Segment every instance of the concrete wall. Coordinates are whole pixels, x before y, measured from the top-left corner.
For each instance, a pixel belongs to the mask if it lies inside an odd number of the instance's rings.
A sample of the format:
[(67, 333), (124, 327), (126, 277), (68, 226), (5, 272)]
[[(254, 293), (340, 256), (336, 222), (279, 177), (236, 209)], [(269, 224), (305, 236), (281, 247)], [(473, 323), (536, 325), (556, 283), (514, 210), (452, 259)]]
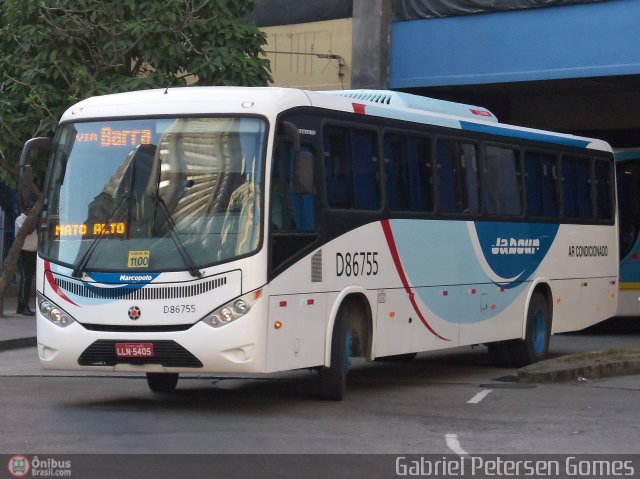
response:
[(264, 48), (270, 61), (274, 86), (295, 87), (316, 90), (347, 89), (351, 87), (352, 43), (352, 18), (300, 24), (260, 28), (266, 33), (268, 42)]

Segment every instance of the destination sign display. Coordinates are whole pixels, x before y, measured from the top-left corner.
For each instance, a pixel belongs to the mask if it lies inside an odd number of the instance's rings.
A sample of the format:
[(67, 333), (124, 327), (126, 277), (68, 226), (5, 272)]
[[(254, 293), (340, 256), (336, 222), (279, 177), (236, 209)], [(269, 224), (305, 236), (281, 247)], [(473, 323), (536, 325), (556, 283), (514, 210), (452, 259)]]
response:
[(122, 236), (126, 235), (126, 222), (121, 222), (101, 223), (96, 223), (59, 224), (54, 226), (54, 238), (58, 239), (62, 237), (74, 237), (87, 238), (103, 236)]
[(151, 144), (152, 132), (150, 129), (116, 129), (106, 126), (101, 128), (99, 132), (78, 132), (76, 135), (76, 142), (86, 142), (95, 143), (104, 148), (111, 147), (116, 147), (146, 145)]

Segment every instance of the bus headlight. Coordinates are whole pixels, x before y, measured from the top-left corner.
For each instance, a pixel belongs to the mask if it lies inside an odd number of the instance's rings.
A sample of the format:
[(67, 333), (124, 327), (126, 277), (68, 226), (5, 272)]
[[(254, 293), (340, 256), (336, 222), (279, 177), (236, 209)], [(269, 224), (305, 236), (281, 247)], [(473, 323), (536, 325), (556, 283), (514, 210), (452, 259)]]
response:
[(242, 315), (247, 313), (246, 312), (250, 309), (250, 307), (246, 301), (242, 299), (238, 299), (238, 300), (234, 302), (233, 307), (234, 311), (238, 314)]
[(215, 328), (221, 327), (234, 321), (247, 314), (262, 295), (262, 290), (260, 289), (247, 294), (241, 297), (237, 298), (218, 308), (203, 318), (204, 322)]
[(44, 317), (53, 323), (61, 327), (65, 327), (72, 323), (74, 320), (71, 315), (66, 312), (50, 301), (46, 299), (40, 299), (38, 306), (41, 313)]

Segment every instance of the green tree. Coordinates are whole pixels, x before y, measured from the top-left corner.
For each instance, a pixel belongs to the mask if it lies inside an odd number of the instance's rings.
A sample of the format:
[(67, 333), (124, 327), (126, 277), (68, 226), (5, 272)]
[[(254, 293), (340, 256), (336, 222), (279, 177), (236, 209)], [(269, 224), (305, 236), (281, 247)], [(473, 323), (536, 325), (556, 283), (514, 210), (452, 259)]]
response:
[[(0, 5), (0, 180), (15, 186), (18, 177), (17, 164), (24, 141), (34, 136), (51, 136), (62, 112), (72, 104), (89, 96), (139, 89), (193, 84), (264, 86), (270, 79), (269, 63), (264, 56), (265, 35), (247, 18), (257, 0), (1, 0)], [(8, 255), (0, 281), (1, 298), (13, 272), (22, 243), (18, 237)], [(35, 223), (40, 212), (39, 201), (30, 215)], [(36, 177), (44, 171), (44, 161), (35, 167)]]

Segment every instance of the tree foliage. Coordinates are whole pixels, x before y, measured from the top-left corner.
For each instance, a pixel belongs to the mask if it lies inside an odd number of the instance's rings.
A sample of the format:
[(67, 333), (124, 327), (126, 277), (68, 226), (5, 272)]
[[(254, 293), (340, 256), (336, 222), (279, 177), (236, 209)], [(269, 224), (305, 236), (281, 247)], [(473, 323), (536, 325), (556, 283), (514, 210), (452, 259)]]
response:
[[(205, 85), (265, 85), (270, 79), (270, 69), (262, 48), (267, 37), (247, 18), (257, 0), (0, 0), (0, 181), (15, 186), (17, 182), (17, 164), (24, 141), (35, 136), (52, 136), (56, 124), (63, 111), (74, 103), (89, 96), (155, 87), (182, 86), (196, 82)], [(18, 235), (5, 260), (0, 285), (0, 299), (12, 275), (25, 235)], [(35, 224), (42, 202), (38, 199), (27, 220)], [(36, 177), (44, 172), (45, 160), (33, 165)]]
[(247, 17), (257, 0), (1, 0), (0, 5), (0, 145), (0, 158), (6, 170), (12, 171), (23, 142), (30, 137), (51, 134), (63, 110), (77, 101), (89, 96), (144, 88), (184, 85), (190, 79), (204, 85), (265, 85), (270, 78), (268, 61), (264, 57), (262, 48), (266, 41), (265, 36)]

